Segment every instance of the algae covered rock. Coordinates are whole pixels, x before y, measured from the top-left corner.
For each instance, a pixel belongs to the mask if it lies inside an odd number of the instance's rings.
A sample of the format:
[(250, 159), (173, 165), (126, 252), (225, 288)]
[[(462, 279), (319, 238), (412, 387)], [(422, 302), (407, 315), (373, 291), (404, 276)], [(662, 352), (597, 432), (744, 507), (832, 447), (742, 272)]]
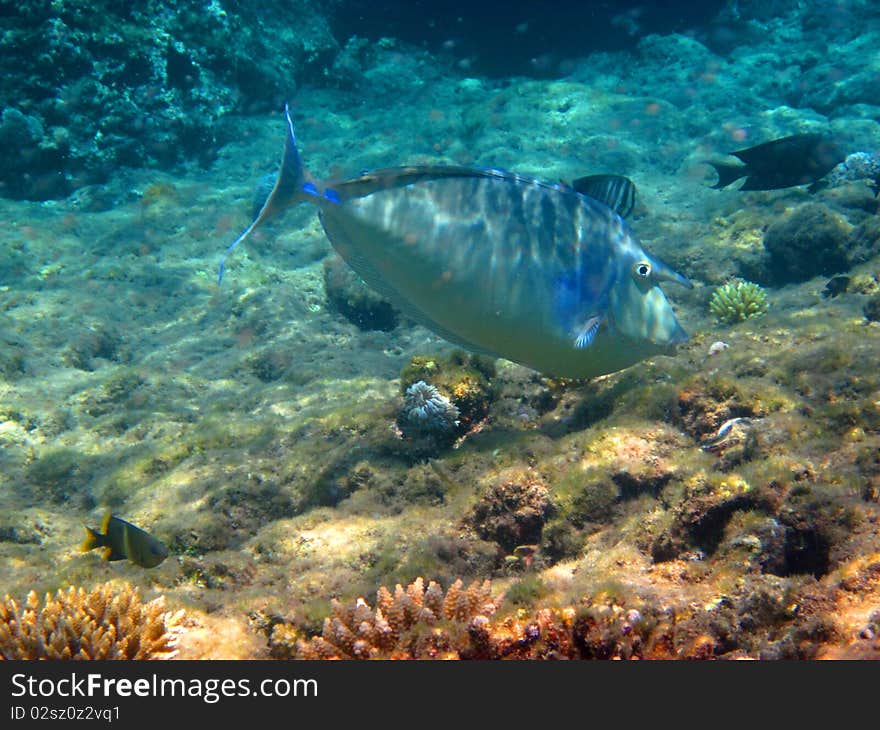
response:
[(874, 296), (870, 297), (863, 307), (863, 313), (867, 320), (876, 322), (880, 320), (880, 294), (875, 294)]
[(399, 319), (398, 314), (392, 305), (364, 283), (350, 267), (339, 256), (333, 255), (324, 260), (323, 274), (326, 296), (331, 307), (362, 330), (371, 330), (390, 331), (397, 326)]
[(850, 226), (843, 218), (819, 204), (807, 204), (798, 208), (789, 216), (771, 225), (764, 237), (764, 246), (769, 255), (770, 280), (777, 284), (795, 283), (807, 280), (818, 275), (830, 275), (846, 271), (852, 264), (850, 257)]
[(446, 357), (414, 356), (401, 372), (401, 390), (403, 401), (396, 418), (397, 427), (407, 446), (410, 455), (427, 456), (436, 455), (467, 434), (488, 416), (490, 404), (496, 396), (496, 391), (489, 382), (494, 375), (494, 364), (485, 358), (456, 351)]
[(512, 554), (517, 547), (540, 544), (543, 525), (554, 512), (547, 485), (538, 475), (529, 470), (514, 469), (506, 473), (485, 491), (466, 519), (481, 538), (498, 543), (508, 554)]
[(456, 351), (446, 357), (422, 356), (413, 357), (408, 365), (401, 371), (401, 390), (404, 394), (413, 383), (421, 380), (434, 386), (458, 409), (460, 433), (464, 434), (488, 415), (490, 405), (496, 396), (496, 389), (490, 384), (495, 375), (494, 362), (486, 357)]
[(405, 392), (403, 405), (398, 413), (397, 424), (403, 436), (408, 439), (425, 442), (429, 446), (439, 449), (449, 445), (454, 441), (459, 424), (459, 412), (456, 406), (434, 386), (420, 380), (412, 384)]

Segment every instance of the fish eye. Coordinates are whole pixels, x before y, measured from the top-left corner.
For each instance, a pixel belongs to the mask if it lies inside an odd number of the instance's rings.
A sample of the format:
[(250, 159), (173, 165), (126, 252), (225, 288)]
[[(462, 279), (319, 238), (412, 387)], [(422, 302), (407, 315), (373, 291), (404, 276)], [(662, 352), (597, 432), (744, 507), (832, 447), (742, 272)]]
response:
[(640, 261), (635, 264), (633, 268), (633, 273), (639, 278), (644, 279), (648, 279), (651, 274), (652, 268), (650, 263), (646, 261)]

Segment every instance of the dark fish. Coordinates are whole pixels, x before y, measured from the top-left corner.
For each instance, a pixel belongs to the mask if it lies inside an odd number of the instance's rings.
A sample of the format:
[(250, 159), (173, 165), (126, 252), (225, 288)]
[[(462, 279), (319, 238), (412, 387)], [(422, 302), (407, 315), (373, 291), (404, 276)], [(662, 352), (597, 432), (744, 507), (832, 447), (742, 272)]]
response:
[(827, 281), (821, 294), (823, 298), (834, 298), (839, 295), (846, 292), (850, 282), (850, 276), (839, 275), (833, 277)]
[(634, 183), (626, 177), (612, 174), (598, 174), (578, 178), (572, 182), (572, 187), (578, 192), (593, 198), (605, 204), (625, 219), (632, 212), (635, 202), (636, 189)]
[(107, 512), (99, 532), (85, 525), (86, 537), (81, 546), (81, 551), (86, 552), (98, 548), (103, 548), (103, 560), (110, 561), (126, 559), (141, 567), (151, 568), (160, 564), (168, 555), (168, 550), (162, 542), (148, 533), (132, 524)]
[(720, 189), (747, 175), (741, 190), (772, 190), (807, 184), (811, 193), (821, 187), (819, 180), (845, 159), (845, 155), (836, 142), (817, 132), (789, 136), (730, 153), (744, 162), (744, 165), (706, 161), (718, 172), (718, 180), (711, 188)]
[(307, 175), (297, 150), (292, 121), (287, 112), (285, 149), (275, 187), (253, 224), (225, 251), (218, 276), (222, 278), (224, 257), (262, 223), (291, 205), (305, 202), (315, 206), (330, 243), (363, 280), (404, 313), (448, 341), (473, 351), (503, 357), (551, 375), (586, 378), (613, 372), (658, 354), (668, 354), (688, 338), (659, 285), (666, 280), (690, 287), (690, 282), (643, 249), (623, 219), (609, 206), (566, 185), (544, 182), (498, 169), (458, 166), (428, 165), (379, 169), (337, 182), (318, 181)]

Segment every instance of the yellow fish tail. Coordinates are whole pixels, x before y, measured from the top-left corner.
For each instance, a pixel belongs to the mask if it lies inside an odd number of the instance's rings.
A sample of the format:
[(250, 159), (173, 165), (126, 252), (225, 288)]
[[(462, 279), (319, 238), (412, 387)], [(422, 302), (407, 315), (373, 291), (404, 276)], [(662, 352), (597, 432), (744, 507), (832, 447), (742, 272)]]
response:
[(84, 528), (86, 532), (86, 537), (80, 546), (81, 552), (87, 552), (103, 545), (103, 536), (88, 526), (84, 525)]

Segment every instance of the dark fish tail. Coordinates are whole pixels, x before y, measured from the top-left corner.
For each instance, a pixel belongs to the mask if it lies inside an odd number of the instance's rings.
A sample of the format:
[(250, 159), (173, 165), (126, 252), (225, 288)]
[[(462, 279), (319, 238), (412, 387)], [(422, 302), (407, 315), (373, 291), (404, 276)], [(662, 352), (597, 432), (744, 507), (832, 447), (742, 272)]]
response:
[(285, 105), (286, 132), (284, 150), (277, 178), (273, 188), (257, 216), (247, 229), (227, 248), (221, 258), (218, 274), (218, 285), (222, 280), (226, 257), (261, 224), (286, 208), (304, 199), (308, 196), (316, 194), (316, 190), (302, 163), (296, 144), (294, 129), (287, 104)]
[(718, 180), (714, 185), (710, 186), (713, 189), (720, 189), (725, 187), (744, 176), (750, 173), (749, 166), (730, 163), (706, 161), (710, 165), (716, 170), (718, 176)]

